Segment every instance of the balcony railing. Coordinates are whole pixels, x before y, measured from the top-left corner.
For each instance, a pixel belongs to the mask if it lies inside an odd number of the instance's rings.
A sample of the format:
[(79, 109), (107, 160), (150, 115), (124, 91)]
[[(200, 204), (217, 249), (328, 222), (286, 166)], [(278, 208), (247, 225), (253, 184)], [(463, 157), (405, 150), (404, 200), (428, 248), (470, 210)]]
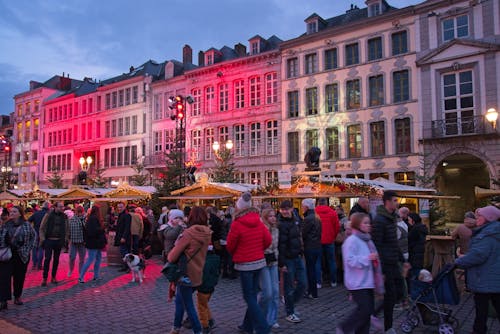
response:
[(441, 138), (471, 135), (487, 134), (494, 133), (495, 131), (491, 123), (488, 122), (482, 114), (477, 116), (469, 117), (464, 117), (460, 119), (452, 119), (444, 120), (446, 119), (432, 121), (432, 131), (431, 138)]

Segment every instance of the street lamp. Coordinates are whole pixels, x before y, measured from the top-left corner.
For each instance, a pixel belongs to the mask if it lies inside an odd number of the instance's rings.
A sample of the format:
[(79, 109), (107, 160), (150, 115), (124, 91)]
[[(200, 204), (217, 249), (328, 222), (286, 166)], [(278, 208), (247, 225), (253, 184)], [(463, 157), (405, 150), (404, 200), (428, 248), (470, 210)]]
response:
[(233, 144), (232, 140), (228, 140), (222, 144), (217, 141), (213, 141), (212, 148), (214, 152), (215, 160), (215, 167), (212, 169), (213, 179), (214, 182), (222, 182), (235, 183), (235, 164), (231, 160), (233, 156), (232, 154)]
[(498, 112), (493, 108), (489, 108), (485, 116), (487, 120), (487, 121), (491, 123), (494, 129), (496, 129), (496, 124), (498, 117)]
[(86, 158), (82, 157), (80, 157), (79, 162), (81, 166), (82, 171), (88, 172), (87, 171), (89, 170), (91, 163), (92, 165), (93, 160), (91, 156), (89, 156)]
[[(218, 141), (214, 141), (212, 147), (217, 158), (218, 157), (220, 160), (223, 153), (221, 152), (220, 151), (221, 146), (219, 142)], [(224, 145), (225, 149), (230, 152), (232, 149), (234, 145), (232, 141), (230, 139), (226, 141)]]

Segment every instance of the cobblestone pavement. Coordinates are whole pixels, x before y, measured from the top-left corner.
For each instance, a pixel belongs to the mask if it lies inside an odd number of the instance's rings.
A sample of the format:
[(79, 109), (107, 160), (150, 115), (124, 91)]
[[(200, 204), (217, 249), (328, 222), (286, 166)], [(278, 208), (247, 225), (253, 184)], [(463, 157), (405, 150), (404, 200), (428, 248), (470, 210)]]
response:
[[(42, 272), (29, 270), (23, 295), (24, 305), (18, 306), (10, 302), (8, 310), (0, 312), (0, 334), (35, 333), (69, 333), (73, 334), (86, 333), (149, 333), (168, 333), (172, 325), (174, 308), (173, 302), (167, 302), (168, 285), (166, 279), (160, 274), (161, 264), (158, 256), (148, 260), (147, 277), (142, 285), (130, 282), (131, 275), (119, 273), (116, 267), (104, 265), (101, 271), (102, 281), (92, 282), (92, 272), (87, 272), (85, 284), (79, 284), (75, 272), (71, 278), (67, 278), (68, 254), (62, 254), (58, 276), (60, 283), (56, 285), (49, 283), (48, 287), (41, 287)], [(284, 306), (280, 310), (280, 329), (273, 330), (274, 333), (335, 333), (336, 323), (350, 312), (352, 305), (347, 299), (347, 291), (340, 286), (335, 288), (325, 287), (319, 290), (319, 300), (302, 300), (297, 307), (303, 322), (298, 324), (291, 324), (284, 320)], [(218, 285), (211, 301), (212, 314), (217, 324), (213, 334), (227, 334), (238, 333), (237, 326), (241, 322), (246, 307), (242, 298), (239, 280), (231, 280), (223, 279)], [(473, 302), (469, 295), (464, 295), (461, 304), (453, 308), (460, 323), (456, 333), (470, 333), (474, 314)], [(499, 321), (489, 318), (489, 333), (500, 333)], [(436, 327), (427, 327), (419, 326), (412, 333), (428, 333), (437, 332)], [(397, 332), (402, 333), (399, 326), (404, 317), (402, 311), (395, 312)], [(190, 330), (183, 329), (181, 333), (191, 333)]]

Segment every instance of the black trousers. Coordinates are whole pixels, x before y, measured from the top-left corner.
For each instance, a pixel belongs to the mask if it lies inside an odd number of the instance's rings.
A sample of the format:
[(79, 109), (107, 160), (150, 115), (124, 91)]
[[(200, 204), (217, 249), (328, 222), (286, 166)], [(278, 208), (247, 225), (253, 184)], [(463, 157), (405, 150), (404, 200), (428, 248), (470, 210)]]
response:
[(400, 301), (403, 296), (404, 284), (404, 277), (403, 279), (398, 263), (393, 265), (387, 265), (383, 266), (383, 273), (385, 277), (384, 285), (385, 289), (384, 300), (383, 304), (384, 316), (384, 326), (386, 331), (393, 327), (393, 317), (394, 307), (397, 302)]
[(21, 259), (17, 251), (13, 251), (13, 256), (11, 260), (12, 262), (12, 274), (14, 293), (14, 298), (20, 298), (22, 294), (25, 280), (28, 266), (29, 260), (25, 264)]
[(488, 315), (489, 302), (491, 301), (496, 311), (498, 319), (500, 320), (500, 293), (474, 293), (475, 309), (475, 318), (473, 328), (475, 334), (483, 334), (487, 333), (487, 326), (486, 326)]
[(12, 259), (6, 262), (0, 262), (0, 302), (4, 302), (8, 300), (11, 300), (12, 296), (11, 284), (12, 268)]
[(370, 329), (370, 318), (374, 310), (374, 289), (362, 289), (360, 290), (350, 290), (350, 292), (356, 305), (356, 309), (345, 319), (341, 322), (340, 327), (344, 333), (368, 334)]
[(52, 278), (56, 278), (57, 270), (58, 268), (60, 255), (62, 247), (62, 244), (60, 240), (52, 240), (48, 239), (44, 241), (44, 249), (45, 253), (44, 255), (43, 278), (47, 280), (50, 264), (51, 259), (53, 255), (52, 272)]

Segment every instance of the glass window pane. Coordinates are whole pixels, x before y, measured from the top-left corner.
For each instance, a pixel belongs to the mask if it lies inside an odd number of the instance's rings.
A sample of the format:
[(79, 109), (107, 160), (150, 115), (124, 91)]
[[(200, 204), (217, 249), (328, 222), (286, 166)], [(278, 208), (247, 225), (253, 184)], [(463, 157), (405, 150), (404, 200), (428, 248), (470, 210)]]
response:
[(453, 74), (451, 75), (445, 75), (443, 81), (444, 79), (444, 84), (447, 85), (455, 84), (456, 80), (455, 82), (455, 75)]
[(449, 100), (445, 100), (445, 110), (455, 110), (457, 108), (457, 104), (456, 99), (447, 99)]
[(471, 96), (467, 97), (464, 97), (460, 98), (460, 104), (461, 108), (472, 108), (474, 106), (473, 101), (473, 97)]

